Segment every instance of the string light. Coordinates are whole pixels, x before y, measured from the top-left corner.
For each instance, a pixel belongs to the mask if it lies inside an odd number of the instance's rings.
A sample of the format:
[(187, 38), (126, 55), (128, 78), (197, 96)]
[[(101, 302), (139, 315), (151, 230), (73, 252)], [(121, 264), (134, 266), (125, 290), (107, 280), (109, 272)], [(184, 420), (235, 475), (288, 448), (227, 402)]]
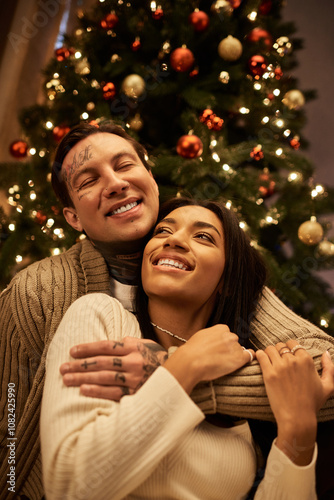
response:
[(269, 122), (269, 117), (268, 116), (264, 116), (261, 121), (264, 125), (265, 124)]
[(217, 163), (220, 162), (220, 158), (218, 154), (215, 152), (212, 154), (212, 157)]
[(14, 223), (10, 223), (8, 226), (8, 229), (13, 232), (15, 231), (16, 227)]
[(298, 172), (291, 172), (288, 177), (288, 181), (291, 182), (300, 180), (302, 177), (300, 173)]
[(36, 154), (36, 149), (34, 148), (30, 148), (29, 151), (30, 155), (32, 155), (32, 156)]
[(255, 82), (253, 87), (254, 87), (255, 90), (261, 90), (262, 86), (261, 83), (257, 82)]
[(243, 114), (249, 114), (250, 112), (250, 110), (249, 109), (245, 107), (241, 107), (239, 110), (240, 113)]
[(37, 196), (35, 191), (30, 191), (30, 192), (29, 196), (32, 201), (36, 200)]
[(232, 206), (232, 202), (229, 200), (228, 200), (225, 205), (227, 209), (229, 209), (230, 210)]
[(253, 11), (247, 15), (247, 18), (251, 21), (255, 21), (257, 17), (257, 12), (255, 11)]
[(22, 262), (23, 258), (21, 255), (16, 255), (15, 260), (18, 264), (19, 263)]
[(328, 328), (329, 325), (327, 320), (325, 318), (321, 318), (320, 323), (321, 326), (325, 328)]
[(283, 152), (283, 149), (282, 148), (278, 148), (275, 152), (276, 156), (281, 156)]
[(222, 169), (227, 172), (231, 171), (231, 167), (227, 164), (225, 164), (227, 163), (223, 164)]

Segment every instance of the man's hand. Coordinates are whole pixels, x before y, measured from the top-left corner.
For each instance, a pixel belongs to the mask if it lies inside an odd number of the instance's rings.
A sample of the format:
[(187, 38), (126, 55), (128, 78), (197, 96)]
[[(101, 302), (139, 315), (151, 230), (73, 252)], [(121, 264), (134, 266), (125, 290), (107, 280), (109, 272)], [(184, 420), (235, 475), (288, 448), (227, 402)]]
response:
[(82, 395), (119, 401), (123, 395), (135, 393), (146, 381), (159, 365), (163, 365), (168, 356), (166, 350), (160, 345), (154, 341), (130, 337), (126, 337), (120, 341), (101, 341), (78, 345), (71, 348), (70, 355), (77, 360), (61, 365), (60, 369), (65, 385), (70, 386), (80, 386), (80, 391)]

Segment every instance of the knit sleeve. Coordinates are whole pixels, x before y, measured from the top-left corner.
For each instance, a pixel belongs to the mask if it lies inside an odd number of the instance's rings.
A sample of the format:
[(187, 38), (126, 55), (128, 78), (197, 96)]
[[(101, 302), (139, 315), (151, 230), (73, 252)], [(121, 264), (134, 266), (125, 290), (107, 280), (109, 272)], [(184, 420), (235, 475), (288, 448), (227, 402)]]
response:
[(203, 420), (204, 416), (169, 372), (160, 366), (134, 396), (124, 396), (119, 403), (111, 401), (81, 396), (78, 387), (64, 387), (59, 370), (60, 363), (70, 359), (68, 352), (71, 346), (79, 343), (107, 339), (120, 340), (125, 336), (140, 337), (139, 325), (133, 315), (123, 309), (117, 300), (102, 294), (91, 294), (77, 300), (66, 313), (52, 342), (48, 352), (41, 418), (41, 444), (46, 495), (48, 499), (78, 498), (82, 495), (91, 499), (111, 498), (115, 500), (123, 498), (149, 477), (160, 461), (178, 442), (181, 436), (190, 431)]
[[(8, 430), (8, 418), (7, 391), (10, 383), (15, 392), (15, 452), (16, 492), (24, 493), (30, 498), (41, 498), (43, 494), (40, 470), (39, 427), (39, 417), (44, 378), (44, 363), (48, 344), (56, 329), (65, 311), (78, 294), (76, 275), (73, 271), (73, 264), (67, 253), (61, 256), (44, 259), (29, 266), (17, 274), (0, 296), (1, 319), (0, 324), (0, 367), (1, 372), (0, 425), (1, 448), (0, 473), (0, 499), (5, 498), (8, 486), (6, 482), (10, 464), (8, 463), (10, 450), (7, 446)], [(67, 286), (63, 286), (66, 280)]]
[[(261, 369), (257, 361), (253, 361), (251, 365), (247, 365), (231, 375), (218, 379), (211, 384), (203, 384), (197, 387), (191, 396), (194, 400), (205, 413), (215, 412), (245, 418), (274, 421), (274, 417), (271, 410), (264, 386)], [(290, 339), (298, 340), (307, 350), (313, 358), (317, 369), (321, 371), (321, 356), (327, 349), (331, 354), (334, 361), (334, 338), (327, 335), (321, 330), (296, 314), (287, 307), (267, 288), (265, 288), (251, 324), (251, 340), (255, 349), (264, 349), (281, 341), (285, 342)], [(326, 403), (317, 416), (319, 421), (326, 421), (334, 419), (334, 398), (332, 397)]]
[(281, 450), (277, 448), (274, 441), (268, 459), (264, 477), (259, 486), (255, 495), (254, 500), (279, 500), (283, 499), (316, 500), (317, 498), (315, 486), (315, 469), (317, 454), (317, 447), (316, 445), (311, 463), (306, 466), (296, 466)]

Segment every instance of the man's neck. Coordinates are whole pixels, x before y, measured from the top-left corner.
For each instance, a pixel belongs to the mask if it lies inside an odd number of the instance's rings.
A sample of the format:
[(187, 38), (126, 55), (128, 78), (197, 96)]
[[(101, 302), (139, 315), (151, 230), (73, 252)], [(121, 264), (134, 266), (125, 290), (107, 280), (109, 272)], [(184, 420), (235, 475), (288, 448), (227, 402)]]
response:
[(108, 266), (109, 271), (112, 277), (123, 283), (132, 284), (135, 282), (139, 272), (142, 256), (142, 252), (138, 250), (136, 251), (130, 251), (135, 249), (129, 249), (125, 250), (121, 248), (114, 248), (110, 245), (103, 242), (92, 241), (93, 245), (101, 252)]

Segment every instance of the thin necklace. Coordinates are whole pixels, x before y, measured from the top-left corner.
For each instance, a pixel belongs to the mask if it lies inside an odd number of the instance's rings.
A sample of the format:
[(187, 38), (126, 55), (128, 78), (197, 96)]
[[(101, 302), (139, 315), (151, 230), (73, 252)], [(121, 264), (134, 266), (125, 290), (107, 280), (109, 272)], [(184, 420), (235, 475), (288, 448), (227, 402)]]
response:
[(164, 332), (177, 339), (185, 343), (187, 340), (178, 336), (167, 330), (159, 326), (152, 322), (151, 321), (151, 325), (155, 327), (163, 332)]

